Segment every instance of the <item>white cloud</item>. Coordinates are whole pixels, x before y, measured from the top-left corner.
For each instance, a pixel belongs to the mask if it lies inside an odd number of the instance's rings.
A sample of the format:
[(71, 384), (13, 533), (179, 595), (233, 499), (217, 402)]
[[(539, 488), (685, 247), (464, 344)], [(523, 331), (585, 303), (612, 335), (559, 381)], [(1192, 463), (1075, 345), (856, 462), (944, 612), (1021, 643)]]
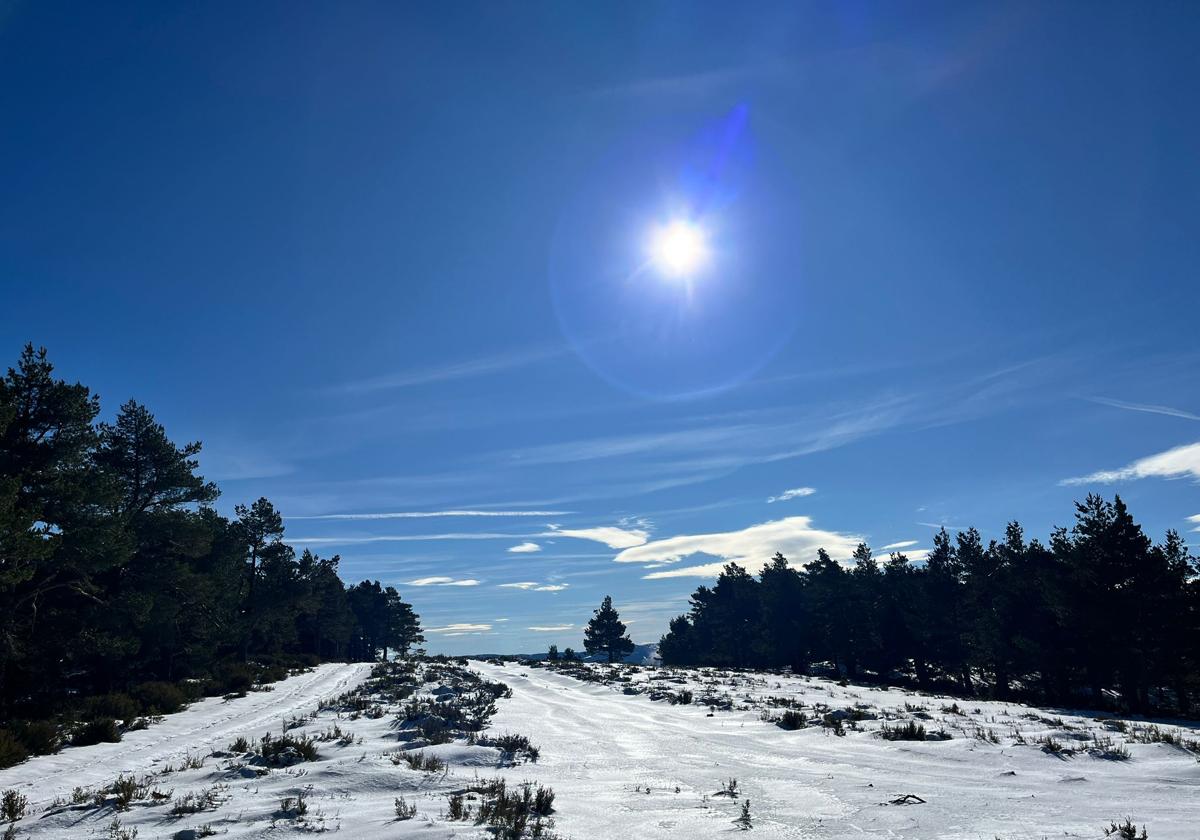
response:
[(1135, 480), (1149, 477), (1176, 478), (1190, 476), (1200, 479), (1200, 442), (1181, 446), (1137, 460), (1126, 466), (1115, 470), (1103, 470), (1085, 476), (1061, 480), (1059, 484), (1065, 486), (1072, 486), (1097, 483), (1107, 484), (1127, 480)]
[(552, 526), (552, 530), (542, 535), (544, 537), (568, 537), (596, 541), (615, 549), (625, 549), (646, 544), (649, 535), (648, 531), (643, 528), (633, 528), (627, 529), (614, 526), (605, 526), (576, 529), (562, 529), (556, 526)]
[(507, 552), (512, 553), (533, 553), (541, 551), (541, 547), (538, 543), (526, 541), (507, 549)]
[(919, 540), (904, 540), (902, 541), (896, 542), (880, 547), (879, 551), (888, 551), (899, 550), (910, 547), (917, 544)]
[(527, 591), (552, 592), (556, 592), (564, 590), (569, 587), (569, 584), (540, 584), (539, 582), (527, 581), (523, 581), (497, 585), (502, 588), (512, 588)]
[(474, 623), (457, 623), (441, 627), (424, 629), (424, 633), (432, 633), (454, 635), (459, 635), (473, 633), (480, 633), (489, 631), (493, 628), (491, 624)]
[[(1200, 526), (1200, 518), (1200, 514), (1187, 517), (1187, 521), (1196, 525)], [(1200, 532), (1200, 527), (1198, 527), (1192, 530)]]
[(438, 576), (421, 578), (407, 582), (407, 585), (420, 587), (427, 586), (459, 586), (466, 587), (479, 585), (480, 581), (476, 579), (456, 579), (448, 577)]
[(777, 496), (772, 496), (767, 499), (768, 504), (780, 501), (788, 501), (795, 498), (809, 496), (815, 493), (817, 489), (810, 487), (798, 487), (800, 488), (789, 489), (784, 491)]
[(559, 632), (574, 629), (574, 625), (568, 624), (562, 624), (560, 625), (536, 626), (527, 627), (528, 630), (536, 632)]
[(490, 518), (511, 517), (545, 517), (567, 515), (572, 511), (506, 510), (483, 510), (454, 509), (438, 511), (417, 511), (362, 513), (345, 513), (293, 516), (285, 517), (290, 520), (368, 520), (415, 519), (451, 517), (486, 517)]
[(685, 567), (659, 572), (655, 572), (642, 576), (646, 580), (688, 577), (716, 578), (721, 572), (728, 561), (715, 562), (699, 566)]
[(825, 548), (832, 558), (840, 560), (850, 556), (861, 537), (813, 528), (809, 516), (795, 516), (753, 525), (741, 530), (708, 534), (684, 535), (658, 540), (623, 550), (614, 558), (617, 563), (671, 564), (698, 553), (721, 558), (722, 562), (648, 574), (645, 578), (652, 579), (688, 576), (716, 576), (725, 562), (737, 561), (755, 573), (777, 552), (782, 552), (795, 566), (815, 559), (818, 548)]

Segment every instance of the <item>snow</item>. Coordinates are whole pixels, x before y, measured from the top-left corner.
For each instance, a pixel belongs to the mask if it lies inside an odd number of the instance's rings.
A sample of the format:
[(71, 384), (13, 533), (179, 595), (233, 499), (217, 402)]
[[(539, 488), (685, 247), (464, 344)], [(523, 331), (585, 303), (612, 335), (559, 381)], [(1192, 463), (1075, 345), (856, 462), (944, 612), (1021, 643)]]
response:
[[(617, 675), (611, 683), (585, 682), (554, 670), (514, 664), (471, 663), (485, 678), (510, 685), (513, 697), (499, 700), (487, 734), (522, 733), (541, 749), (538, 762), (502, 767), (497, 749), (459, 741), (421, 748), (449, 763), (446, 772), (426, 773), (392, 761), (403, 744), (393, 709), (377, 720), (324, 710), (291, 731), (313, 735), (336, 725), (352, 737), (320, 743), (320, 758), (281, 769), (244, 766), (223, 752), (235, 738), (282, 732), (286, 721), (312, 714), (320, 701), (356, 686), (369, 675), (367, 665), (327, 665), (277, 684), (274, 690), (227, 702), (211, 698), (117, 743), (69, 749), (0, 772), (0, 789), (17, 788), (30, 799), (29, 815), (17, 823), (19, 839), (104, 837), (114, 816), (144, 839), (177, 837), (209, 825), (220, 836), (247, 837), (338, 829), (353, 838), (479, 838), (491, 836), (474, 823), (446, 821), (447, 795), (479, 779), (505, 777), (511, 784), (529, 780), (555, 789), (555, 833), (576, 840), (695, 838), (728, 836), (746, 798), (750, 800), (754, 836), (800, 838), (870, 837), (981, 840), (1056, 837), (1101, 838), (1103, 827), (1129, 816), (1155, 840), (1194, 839), (1200, 792), (1200, 764), (1192, 752), (1165, 743), (1135, 743), (1136, 722), (1126, 726), (1087, 712), (1037, 709), (1014, 704), (931, 697), (897, 689), (874, 689), (803, 677), (580, 666), (598, 675)], [(153, 785), (176, 798), (217, 786), (218, 806), (199, 814), (170, 816), (170, 803), (137, 802), (125, 813), (87, 804), (50, 807), (54, 799), (70, 798), (72, 788), (105, 786), (122, 773), (153, 776)], [(814, 706), (876, 715), (839, 737), (820, 725), (787, 731), (762, 718), (769, 697), (786, 699), (814, 717)], [(930, 731), (943, 727), (952, 738), (940, 741), (885, 741), (877, 735), (882, 726), (916, 719)], [(710, 712), (708, 704), (674, 705), (647, 697), (650, 688), (727, 696), (731, 710)], [(1099, 737), (1127, 746), (1129, 760), (1106, 760), (1085, 752)], [(307, 791), (310, 814), (298, 821), (281, 813), (281, 799)], [(1079, 752), (1061, 757), (1045, 752), (1035, 741), (1048, 735)], [(398, 795), (417, 806), (416, 818), (397, 821), (393, 803)], [(1198, 738), (1197, 724), (1164, 725), (1163, 730)], [(737, 780), (738, 797), (715, 795), (733, 778)], [(439, 680), (421, 688), (425, 696), (450, 687)], [(180, 769), (188, 756), (205, 759), (202, 768)]]

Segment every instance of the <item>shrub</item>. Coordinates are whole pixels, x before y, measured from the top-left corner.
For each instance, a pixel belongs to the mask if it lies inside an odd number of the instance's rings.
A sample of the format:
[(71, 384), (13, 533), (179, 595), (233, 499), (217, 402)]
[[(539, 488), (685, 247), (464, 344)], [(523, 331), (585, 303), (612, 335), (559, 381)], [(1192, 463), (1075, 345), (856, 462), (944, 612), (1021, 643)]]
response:
[(300, 761), (315, 761), (319, 756), (315, 739), (285, 735), (274, 739), (269, 733), (265, 733), (258, 746), (258, 752), (264, 761), (273, 765), (286, 765), (296, 763)]
[(411, 819), (415, 816), (417, 809), (415, 803), (411, 804), (406, 803), (403, 797), (399, 797), (394, 800), (394, 807), (397, 819), (403, 821)]
[(227, 787), (218, 783), (198, 793), (190, 792), (176, 799), (170, 812), (173, 815), (181, 815), (192, 814), (214, 809), (220, 802), (220, 796)]
[(74, 732), (72, 739), (72, 743), (77, 746), (86, 746), (104, 742), (113, 743), (120, 741), (120, 734), (115, 719), (108, 717), (93, 719)]
[(244, 736), (240, 736), (232, 742), (229, 747), (230, 751), (237, 753), (243, 753), (248, 752), (250, 748), (250, 744)]
[(10, 767), (24, 761), (28, 756), (28, 752), (22, 741), (13, 733), (5, 729), (0, 729), (0, 768)]
[(926, 731), (923, 725), (918, 724), (914, 721), (909, 721), (897, 727), (890, 727), (885, 723), (879, 731), (880, 737), (890, 741), (926, 741)]
[(554, 795), (552, 790), (527, 782), (519, 786), (519, 791), (509, 791), (503, 779), (498, 779), (480, 788), (479, 792), (484, 794), (475, 823), (489, 825), (500, 840), (519, 840), (526, 837), (545, 837), (546, 819), (552, 811)]
[(738, 826), (739, 830), (748, 830), (753, 828), (752, 819), (750, 811), (750, 800), (746, 799), (742, 804), (740, 816), (733, 820), (733, 823)]
[(1104, 833), (1105, 837), (1113, 837), (1117, 840), (1147, 840), (1148, 835), (1144, 826), (1143, 826), (1139, 835), (1136, 827), (1132, 822), (1131, 818), (1127, 818), (1125, 822), (1119, 825), (1115, 823), (1110, 823), (1110, 827), (1104, 829)]
[[(401, 754), (402, 760), (406, 762), (411, 769), (427, 772), (441, 772), (446, 766), (444, 761), (437, 756), (427, 755), (422, 751), (418, 751), (411, 753), (405, 753)], [(394, 758), (392, 763), (397, 763)]]
[(786, 710), (776, 722), (777, 726), (783, 729), (791, 731), (803, 728), (807, 723), (807, 717), (804, 712), (793, 710)]
[(114, 718), (123, 722), (131, 722), (141, 714), (141, 708), (138, 702), (128, 694), (122, 693), (110, 693), (89, 698), (83, 704), (82, 712), (85, 720), (100, 720), (106, 718)]
[(30, 754), (39, 755), (44, 755), (58, 752), (61, 747), (62, 740), (58, 725), (48, 720), (24, 722), (13, 727), (17, 736)]
[(0, 797), (0, 816), (6, 822), (15, 822), (25, 816), (29, 800), (16, 789), (7, 789)]
[(506, 760), (514, 761), (522, 757), (532, 762), (536, 762), (540, 756), (540, 749), (533, 745), (526, 736), (515, 734), (505, 734), (492, 739), (488, 743), (500, 750)]
[(149, 714), (156, 715), (170, 714), (178, 711), (187, 703), (187, 698), (183, 691), (175, 685), (168, 682), (157, 681), (140, 684), (133, 689), (133, 694), (142, 705), (144, 710)]

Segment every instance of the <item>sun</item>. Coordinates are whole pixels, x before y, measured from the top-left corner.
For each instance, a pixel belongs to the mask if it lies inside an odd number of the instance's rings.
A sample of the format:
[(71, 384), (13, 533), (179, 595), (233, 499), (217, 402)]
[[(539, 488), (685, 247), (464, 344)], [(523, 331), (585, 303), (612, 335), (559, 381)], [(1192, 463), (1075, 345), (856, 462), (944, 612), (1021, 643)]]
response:
[(710, 254), (705, 232), (696, 224), (683, 220), (676, 220), (655, 229), (650, 238), (649, 253), (652, 263), (665, 275), (675, 278), (686, 278), (694, 275), (707, 264)]

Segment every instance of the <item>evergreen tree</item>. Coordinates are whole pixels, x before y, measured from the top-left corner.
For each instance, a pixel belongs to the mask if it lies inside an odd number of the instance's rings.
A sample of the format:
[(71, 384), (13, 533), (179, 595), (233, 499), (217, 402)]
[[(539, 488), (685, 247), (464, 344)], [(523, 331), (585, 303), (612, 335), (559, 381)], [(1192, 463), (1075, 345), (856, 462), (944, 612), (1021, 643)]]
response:
[(612, 596), (605, 596), (600, 607), (594, 611), (594, 615), (585, 629), (584, 647), (589, 654), (605, 653), (608, 662), (618, 661), (633, 651), (634, 644), (626, 633), (626, 625), (620, 621), (619, 614), (612, 604)]

